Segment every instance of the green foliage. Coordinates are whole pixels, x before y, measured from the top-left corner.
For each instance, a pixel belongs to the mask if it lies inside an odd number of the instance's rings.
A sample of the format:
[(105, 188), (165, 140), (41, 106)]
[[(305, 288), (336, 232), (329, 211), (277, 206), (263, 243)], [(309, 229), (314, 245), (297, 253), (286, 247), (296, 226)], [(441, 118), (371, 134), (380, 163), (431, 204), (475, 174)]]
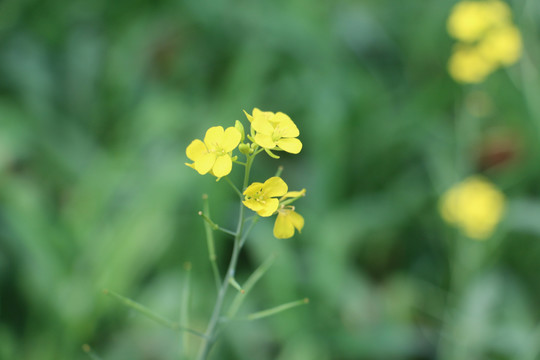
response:
[[(204, 237), (201, 194), (208, 191), (214, 221), (230, 229), (236, 216), (235, 196), (225, 182), (201, 177), (186, 166), (185, 147), (211, 125), (231, 126), (254, 107), (288, 113), (299, 127), (304, 148), (299, 156), (282, 155), (279, 163), (291, 189), (306, 187), (308, 195), (303, 201), (304, 231), (292, 240), (274, 240), (270, 221), (260, 220), (240, 260), (236, 280), (243, 285), (252, 271), (274, 253), (277, 260), (253, 288), (238, 314), (243, 316), (308, 296), (311, 304), (262, 320), (232, 324), (214, 350), (214, 359), (328, 360), (333, 359), (535, 359), (540, 352), (538, 263), (540, 228), (540, 98), (538, 29), (540, 7), (535, 1), (511, 2), (517, 24), (523, 33), (527, 55), (519, 64), (491, 75), (485, 83), (474, 87), (460, 87), (447, 75), (446, 64), (452, 44), (444, 25), (453, 1), (238, 1), (208, 0), (72, 1), (3, 0), (0, 5), (0, 359), (88, 359), (80, 347), (87, 342), (102, 359), (178, 359), (184, 348), (197, 349), (200, 339), (189, 334), (185, 339), (110, 300), (100, 292), (104, 287), (121, 293), (175, 321), (181, 313), (186, 261), (191, 261), (190, 327), (202, 331), (215, 298), (215, 286)], [(437, 199), (452, 183), (479, 172), (490, 178), (507, 194), (508, 210), (493, 239), (472, 243), (444, 224), (437, 212)], [(275, 173), (277, 161), (268, 157), (252, 172), (254, 181), (262, 181)], [(228, 254), (233, 246), (225, 234), (215, 233), (216, 253)], [(222, 273), (227, 264), (217, 262)]]

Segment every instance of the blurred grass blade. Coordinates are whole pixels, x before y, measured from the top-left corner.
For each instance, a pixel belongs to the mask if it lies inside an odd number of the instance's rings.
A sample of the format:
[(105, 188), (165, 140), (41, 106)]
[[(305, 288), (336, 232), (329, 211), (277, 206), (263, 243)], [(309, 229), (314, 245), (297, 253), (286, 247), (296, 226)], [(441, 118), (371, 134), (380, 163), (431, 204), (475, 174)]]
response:
[[(210, 224), (206, 220), (204, 223), (207, 242), (207, 246), (215, 282), (216, 290), (219, 291), (221, 284), (221, 276), (217, 265), (215, 249), (213, 233), (213, 230)], [(203, 194), (203, 214), (208, 218), (210, 218), (210, 214), (209, 203), (207, 194)]]
[(244, 293), (238, 293), (234, 299), (229, 309), (228, 314), (228, 318), (233, 318), (236, 314), (243, 302), (245, 298), (253, 287), (260, 279), (272, 265), (276, 258), (276, 254), (271, 254), (251, 275), (244, 284), (243, 291), (244, 289)]
[(104, 294), (111, 296), (120, 302), (124, 305), (131, 308), (135, 310), (158, 323), (164, 326), (176, 331), (185, 331), (191, 333), (200, 337), (206, 338), (205, 335), (197, 331), (187, 328), (169, 320), (155, 313), (147, 307), (119, 294), (109, 290), (105, 289), (103, 291)]
[(299, 300), (283, 304), (273, 308), (254, 313), (247, 316), (247, 320), (255, 320), (271, 316), (298, 306), (310, 303), (308, 298), (304, 298)]
[[(185, 271), (184, 282), (181, 299), (180, 316), (179, 323), (183, 326), (189, 329), (189, 311), (191, 284), (191, 272), (192, 266), (190, 262), (185, 262), (184, 267)], [(189, 353), (189, 343), (186, 332), (182, 332), (181, 337), (181, 352), (187, 360)]]

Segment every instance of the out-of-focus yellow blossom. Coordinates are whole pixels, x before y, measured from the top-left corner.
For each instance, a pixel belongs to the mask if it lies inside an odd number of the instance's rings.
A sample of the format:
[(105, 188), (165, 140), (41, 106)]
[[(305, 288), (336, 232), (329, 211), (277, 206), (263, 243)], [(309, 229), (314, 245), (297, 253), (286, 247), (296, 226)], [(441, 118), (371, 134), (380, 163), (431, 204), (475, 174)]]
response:
[(503, 23), (510, 21), (511, 15), (511, 11), (506, 3), (496, 0), (491, 0), (487, 1), (462, 1), (457, 3), (453, 8), (447, 22), (447, 29), (450, 35), (461, 41), (468, 42), (473, 42), (480, 39), (488, 30)]
[(478, 176), (473, 176), (454, 186), (447, 191), (442, 197), (439, 204), (439, 209), (443, 219), (449, 223), (457, 226), (470, 238), (478, 240), (483, 240), (489, 238), (502, 217), (505, 206), (505, 198), (502, 192), (495, 187), (492, 183)]
[(522, 40), (520, 32), (514, 25), (507, 25), (494, 29), (488, 33), (482, 41), (478, 45), (478, 49), (480, 53), (484, 58), (493, 63), (505, 65), (510, 65), (516, 62), (521, 57), (522, 51)]
[(207, 130), (204, 138), (204, 142), (198, 139), (192, 141), (186, 150), (186, 156), (194, 162), (191, 164), (185, 163), (203, 175), (209, 172), (218, 178), (218, 179), (229, 174), (232, 168), (232, 160), (231, 153), (239, 144), (241, 137), (240, 132), (234, 127), (230, 127), (225, 130), (220, 125)]
[(254, 142), (263, 148), (271, 150), (276, 149), (283, 150), (290, 153), (296, 154), (300, 152), (302, 148), (302, 144), (298, 138), (299, 134), (299, 130), (289, 116), (281, 112), (274, 113), (272, 112), (264, 112), (255, 107), (250, 115), (246, 113), (247, 118), (251, 123), (251, 128), (255, 131)]
[(513, 24), (511, 18), (511, 10), (507, 4), (499, 0), (488, 0), (472, 1), (464, 0), (455, 5), (448, 19), (447, 25), (448, 33), (460, 42), (455, 48), (449, 60), (448, 69), (451, 75), (456, 81), (466, 83), (480, 83), (491, 73), (501, 66), (508, 66), (518, 61), (522, 52), (522, 41), (520, 32)]
[(295, 229), (300, 233), (304, 225), (304, 219), (301, 215), (294, 211), (294, 207), (290, 206), (284, 206), (278, 210), (278, 214), (274, 226), (273, 233), (276, 238), (281, 239), (286, 239), (290, 238), (294, 235)]
[(494, 70), (494, 64), (483, 57), (480, 51), (473, 47), (463, 46), (458, 46), (454, 51), (449, 60), (448, 66), (449, 72), (453, 78), (457, 81), (465, 83), (480, 83)]
[(278, 198), (283, 196), (287, 193), (288, 187), (286, 183), (279, 177), (271, 177), (263, 183), (255, 182), (248, 186), (244, 191), (245, 199), (243, 202), (245, 206), (254, 211), (260, 216), (265, 217), (271, 216), (279, 207), (279, 202)]

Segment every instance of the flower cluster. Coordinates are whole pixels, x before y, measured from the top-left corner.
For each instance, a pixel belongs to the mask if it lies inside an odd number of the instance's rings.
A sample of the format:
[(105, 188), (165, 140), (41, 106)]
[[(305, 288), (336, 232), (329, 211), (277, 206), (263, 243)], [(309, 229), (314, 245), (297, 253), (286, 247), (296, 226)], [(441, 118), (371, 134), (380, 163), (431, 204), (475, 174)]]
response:
[[(298, 154), (302, 148), (302, 144), (298, 137), (300, 133), (294, 122), (285, 114), (281, 112), (274, 113), (254, 108), (251, 115), (243, 111), (250, 123), (250, 134), (246, 136), (242, 122), (236, 121), (235, 126), (224, 129), (220, 126), (211, 127), (207, 131), (203, 140), (196, 139), (186, 148), (186, 155), (193, 163), (185, 163), (202, 175), (209, 173), (215, 176), (217, 180), (230, 174), (233, 168), (233, 162), (245, 167), (247, 175), (256, 155), (263, 151), (273, 158), (279, 158), (274, 151), (283, 151), (293, 154)], [(254, 182), (243, 189), (243, 204), (248, 208), (254, 211), (261, 217), (267, 217), (277, 214), (274, 230), (274, 237), (282, 239), (291, 238), (296, 230), (300, 232), (304, 225), (304, 219), (290, 204), (305, 195), (305, 190), (289, 192), (287, 184), (278, 175), (267, 179), (264, 183)], [(246, 162), (237, 161), (238, 156), (232, 154), (237, 147), (239, 152), (246, 156)]]
[(499, 0), (492, 0), (472, 1), (464, 0), (454, 6), (447, 22), (448, 33), (458, 41), (454, 48), (448, 64), (449, 73), (456, 81), (464, 83), (480, 83), (490, 74), (502, 66), (509, 66), (518, 61), (522, 52), (522, 41), (520, 31), (513, 23), (511, 17), (511, 11), (507, 4)]
[(489, 238), (502, 217), (505, 206), (505, 198), (501, 191), (488, 181), (478, 176), (473, 176), (454, 186), (447, 191), (443, 196), (439, 204), (440, 213), (445, 221), (458, 227), (470, 238), (478, 240), (483, 240)]

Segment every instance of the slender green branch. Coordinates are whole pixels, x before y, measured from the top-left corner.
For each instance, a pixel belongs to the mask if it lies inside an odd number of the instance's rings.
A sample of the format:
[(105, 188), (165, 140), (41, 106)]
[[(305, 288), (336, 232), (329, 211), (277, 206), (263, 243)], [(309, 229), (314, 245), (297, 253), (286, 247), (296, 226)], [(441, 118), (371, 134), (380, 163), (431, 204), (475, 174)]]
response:
[(282, 173), (284, 168), (282, 168), (284, 167), (280, 165), (279, 167), (278, 165), (278, 168), (274, 176), (279, 177), (280, 177)]
[(206, 335), (194, 330), (187, 328), (169, 320), (155, 313), (151, 310), (143, 305), (136, 302), (115, 292), (105, 289), (104, 288), (103, 293), (112, 297), (124, 305), (131, 308), (135, 310), (158, 323), (164, 326), (176, 331), (185, 331), (191, 333), (200, 337), (206, 340)]
[(206, 221), (205, 224), (205, 231), (206, 235), (209, 258), (211, 265), (214, 277), (215, 284), (218, 291), (221, 285), (220, 281), (221, 277), (217, 263), (217, 257), (215, 251), (215, 245), (213, 233), (212, 228), (212, 224), (216, 226), (209, 218), (210, 214), (210, 210), (209, 206), (208, 195), (204, 194), (203, 197), (203, 213), (201, 213)]
[[(189, 327), (189, 307), (191, 291), (191, 270), (192, 266), (190, 262), (186, 262), (184, 265), (185, 273), (180, 308), (180, 317), (179, 322), (182, 326)], [(189, 353), (189, 343), (186, 332), (181, 332), (181, 352), (186, 359)], [(219, 274), (217, 278), (219, 281)]]
[(233, 159), (233, 163), (240, 164), (238, 165), (246, 166), (246, 163), (240, 161), (234, 160)]
[(230, 277), (229, 279), (229, 283), (241, 294), (244, 294), (245, 292), (245, 291), (236, 280), (234, 277)]
[(243, 196), (242, 193), (234, 184), (228, 177), (227, 175), (226, 177), (224, 177), (227, 182), (239, 196), (242, 200)]
[(255, 320), (271, 316), (287, 310), (301, 305), (308, 304), (310, 299), (305, 298), (299, 300), (280, 305), (276, 307), (258, 312), (248, 315), (247, 318), (249, 320)]
[[(239, 216), (232, 254), (228, 269), (224, 279), (223, 279), (209, 323), (205, 333), (205, 338), (202, 343), (199, 355), (199, 360), (204, 360), (206, 359), (215, 340), (216, 330), (221, 314), (226, 293), (230, 284), (229, 280), (234, 277), (241, 246), (240, 247), (245, 217), (244, 206), (242, 202), (240, 202)], [(251, 155), (246, 155), (246, 164), (243, 185), (243, 189), (247, 188), (251, 168), (255, 154)]]
[(240, 247), (241, 249), (244, 245), (246, 241), (249, 234), (254, 226), (258, 221), (260, 217), (257, 215), (256, 215), (252, 218), (252, 222), (251, 223), (242, 236), (242, 237), (240, 240)]
[(230, 235), (235, 236), (236, 236), (236, 233), (232, 231), (221, 227), (212, 221), (204, 212), (200, 211), (199, 211), (198, 215), (202, 217), (210, 227), (212, 231), (213, 230), (218, 230)]
[(243, 289), (245, 293), (241, 294), (237, 294), (232, 303), (227, 314), (227, 318), (233, 318), (236, 314), (241, 306), (244, 300), (248, 294), (254, 286), (262, 277), (268, 270), (276, 259), (276, 255), (272, 254), (254, 271), (246, 281), (244, 285)]

